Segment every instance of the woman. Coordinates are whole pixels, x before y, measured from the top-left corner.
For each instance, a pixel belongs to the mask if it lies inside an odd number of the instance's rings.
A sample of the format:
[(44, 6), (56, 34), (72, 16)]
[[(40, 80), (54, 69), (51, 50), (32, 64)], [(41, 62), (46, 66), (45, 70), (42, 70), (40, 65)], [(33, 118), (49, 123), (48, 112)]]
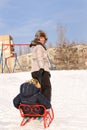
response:
[(51, 100), (51, 88), (50, 77), (49, 66), (49, 62), (47, 52), (47, 48), (46, 50), (45, 44), (47, 40), (48, 39), (46, 33), (42, 30), (41, 30), (37, 31), (37, 32), (34, 39), (30, 45), (30, 47), (33, 47), (32, 56), (32, 63), (31, 67), (32, 67), (31, 71), (32, 77), (38, 79), (38, 80), (41, 84), (41, 92), (50, 102)]

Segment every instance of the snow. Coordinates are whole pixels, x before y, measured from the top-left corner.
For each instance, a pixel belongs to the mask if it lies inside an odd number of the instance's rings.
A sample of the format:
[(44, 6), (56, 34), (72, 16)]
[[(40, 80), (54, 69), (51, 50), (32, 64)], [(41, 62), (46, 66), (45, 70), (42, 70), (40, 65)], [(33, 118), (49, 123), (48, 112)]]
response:
[[(46, 130), (87, 130), (87, 70), (67, 70), (69, 71), (64, 70), (60, 71), (54, 71), (56, 70), (52, 71), (51, 72), (52, 93), (52, 104), (54, 111), (55, 117), (52, 123), (49, 128), (46, 128)], [(13, 105), (13, 99), (19, 92), (19, 88), (22, 83), (32, 78), (30, 72), (21, 72), (19, 73), (14, 73), (4, 74), (0, 74), (0, 130), (42, 130), (44, 129), (43, 124), (44, 123), (37, 120), (32, 121), (21, 128), (20, 123), (22, 119), (19, 112)]]

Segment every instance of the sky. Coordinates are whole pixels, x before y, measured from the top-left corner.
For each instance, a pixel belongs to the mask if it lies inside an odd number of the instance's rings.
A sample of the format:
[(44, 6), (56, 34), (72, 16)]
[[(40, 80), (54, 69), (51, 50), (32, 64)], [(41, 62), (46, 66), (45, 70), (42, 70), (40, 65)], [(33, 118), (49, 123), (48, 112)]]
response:
[[(53, 70), (49, 73), (51, 73), (52, 95), (52, 99), (51, 102), (54, 112), (54, 119), (51, 124), (49, 128), (46, 128), (46, 130), (87, 130), (87, 70), (69, 70), (53, 71)], [(21, 72), (17, 73), (6, 73), (0, 74), (0, 130), (45, 130), (43, 126), (43, 121), (41, 122), (37, 120), (32, 120), (24, 126), (22, 127), (20, 127), (20, 122), (21, 124), (22, 119), (18, 110), (13, 105), (13, 100), (15, 96), (19, 93), (20, 89), (20, 85), (31, 78), (31, 73), (29, 72)]]
[(6, 35), (8, 34), (12, 36), (15, 44), (18, 43), (30, 43), (33, 39), (36, 32), (41, 29), (42, 30), (46, 31), (46, 32), (48, 36), (48, 42), (54, 44), (58, 41), (58, 25), (60, 25), (64, 28), (65, 32), (64, 34), (66, 39), (70, 41), (70, 42), (74, 41), (78, 42), (82, 42), (87, 43), (87, 0), (42, 0), (0, 0), (0, 35)]

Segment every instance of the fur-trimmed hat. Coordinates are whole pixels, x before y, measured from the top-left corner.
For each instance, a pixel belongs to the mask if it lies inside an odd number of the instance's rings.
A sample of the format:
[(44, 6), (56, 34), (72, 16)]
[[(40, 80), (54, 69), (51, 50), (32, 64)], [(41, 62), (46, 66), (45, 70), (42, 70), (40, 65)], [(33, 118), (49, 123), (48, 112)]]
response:
[(40, 39), (40, 37), (44, 37), (47, 42), (48, 38), (46, 32), (45, 32), (42, 30), (38, 30), (35, 35), (36, 40), (37, 39)]

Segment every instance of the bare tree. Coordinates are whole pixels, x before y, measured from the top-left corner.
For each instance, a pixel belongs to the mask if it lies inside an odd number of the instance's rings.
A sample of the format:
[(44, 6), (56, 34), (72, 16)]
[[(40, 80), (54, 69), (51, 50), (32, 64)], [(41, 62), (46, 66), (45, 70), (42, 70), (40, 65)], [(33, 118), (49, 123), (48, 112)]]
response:
[(66, 30), (62, 25), (58, 24), (57, 26), (58, 38), (57, 45), (60, 44), (64, 44), (65, 40), (65, 36)]

